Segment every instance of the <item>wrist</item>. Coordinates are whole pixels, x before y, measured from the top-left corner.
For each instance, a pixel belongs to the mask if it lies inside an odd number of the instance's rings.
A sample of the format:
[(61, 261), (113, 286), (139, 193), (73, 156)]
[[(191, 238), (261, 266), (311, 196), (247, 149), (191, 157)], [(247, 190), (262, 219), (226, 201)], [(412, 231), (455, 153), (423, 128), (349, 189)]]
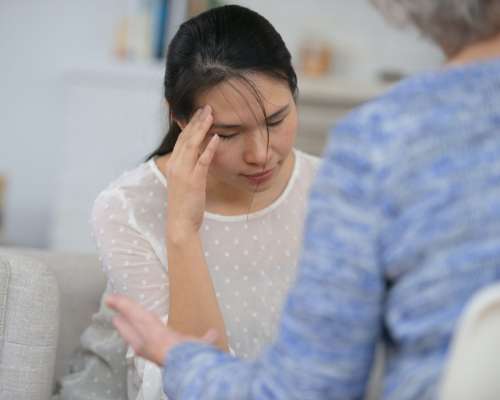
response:
[(189, 229), (178, 227), (171, 226), (167, 226), (166, 238), (167, 240), (167, 245), (181, 246), (188, 245), (192, 245), (195, 241), (199, 239), (199, 233), (193, 229)]

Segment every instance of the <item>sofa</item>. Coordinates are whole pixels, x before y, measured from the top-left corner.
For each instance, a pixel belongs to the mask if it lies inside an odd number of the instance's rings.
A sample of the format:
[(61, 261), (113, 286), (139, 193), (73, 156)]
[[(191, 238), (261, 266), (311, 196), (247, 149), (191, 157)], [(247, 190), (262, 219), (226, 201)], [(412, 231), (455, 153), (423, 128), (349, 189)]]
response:
[[(101, 297), (106, 285), (106, 278), (101, 269), (96, 255), (55, 252), (21, 248), (10, 248), (0, 247), (0, 400), (49, 400), (56, 391), (58, 379), (69, 371), (72, 356), (79, 347), (81, 334), (90, 323), (93, 315), (99, 308)], [(377, 398), (382, 368), (380, 353), (366, 400), (373, 400)]]
[(98, 310), (101, 296), (107, 284), (96, 255), (53, 252), (30, 249), (0, 247), (0, 400), (49, 400), (56, 387), (56, 381), (68, 370), (72, 354), (78, 347), (81, 333), (90, 323), (92, 315)]

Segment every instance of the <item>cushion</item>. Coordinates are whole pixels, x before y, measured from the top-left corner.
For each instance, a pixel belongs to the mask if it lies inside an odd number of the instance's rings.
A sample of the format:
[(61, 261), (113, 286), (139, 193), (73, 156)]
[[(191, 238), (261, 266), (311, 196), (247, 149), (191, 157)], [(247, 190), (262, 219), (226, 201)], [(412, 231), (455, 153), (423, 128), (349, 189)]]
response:
[(52, 391), (52, 386), (58, 335), (59, 295), (56, 279), (50, 269), (39, 261), (25, 257), (13, 255), (0, 254), (0, 399), (5, 400), (45, 400), (49, 398)]
[(92, 315), (98, 311), (100, 298), (105, 289), (106, 283), (106, 278), (100, 267), (97, 255), (93, 254), (82, 254), (74, 252), (61, 252), (24, 248), (0, 248), (0, 253), (23, 256), (35, 259), (48, 266), (57, 279), (59, 289), (60, 309), (60, 321), (58, 347), (56, 354), (56, 361), (54, 378), (57, 380), (69, 372), (73, 362), (75, 351), (80, 350), (80, 337), (85, 329), (90, 325)]

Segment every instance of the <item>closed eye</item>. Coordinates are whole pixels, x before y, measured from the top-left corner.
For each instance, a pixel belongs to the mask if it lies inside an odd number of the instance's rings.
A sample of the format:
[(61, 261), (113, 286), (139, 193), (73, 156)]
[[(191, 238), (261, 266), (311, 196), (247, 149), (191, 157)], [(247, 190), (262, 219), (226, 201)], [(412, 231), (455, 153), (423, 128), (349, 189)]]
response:
[(237, 133), (235, 133), (227, 135), (223, 135), (219, 133), (216, 134), (223, 140), (228, 140), (232, 138), (233, 138), (239, 134)]
[(268, 122), (267, 125), (269, 127), (274, 127), (279, 125), (283, 122), (285, 118), (281, 118), (283, 119), (273, 122)]
[[(226, 134), (214, 133), (216, 134), (223, 140), (229, 140), (235, 137), (240, 133), (238, 132), (230, 134)], [(272, 122), (268, 122), (267, 125), (267, 126), (272, 128), (278, 126), (285, 120), (286, 116), (280, 120)]]

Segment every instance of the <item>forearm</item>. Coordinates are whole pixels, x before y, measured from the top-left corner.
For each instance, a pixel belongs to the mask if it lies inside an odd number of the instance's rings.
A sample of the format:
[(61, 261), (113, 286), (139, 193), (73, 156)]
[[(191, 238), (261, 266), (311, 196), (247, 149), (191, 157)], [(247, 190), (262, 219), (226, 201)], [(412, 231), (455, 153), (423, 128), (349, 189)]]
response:
[(170, 299), (168, 325), (180, 332), (201, 337), (210, 329), (215, 329), (219, 335), (216, 345), (227, 352), (228, 346), (223, 317), (219, 307), (212, 281), (203, 253), (202, 243), (198, 234), (176, 237), (167, 234), (168, 271), (170, 286)]

